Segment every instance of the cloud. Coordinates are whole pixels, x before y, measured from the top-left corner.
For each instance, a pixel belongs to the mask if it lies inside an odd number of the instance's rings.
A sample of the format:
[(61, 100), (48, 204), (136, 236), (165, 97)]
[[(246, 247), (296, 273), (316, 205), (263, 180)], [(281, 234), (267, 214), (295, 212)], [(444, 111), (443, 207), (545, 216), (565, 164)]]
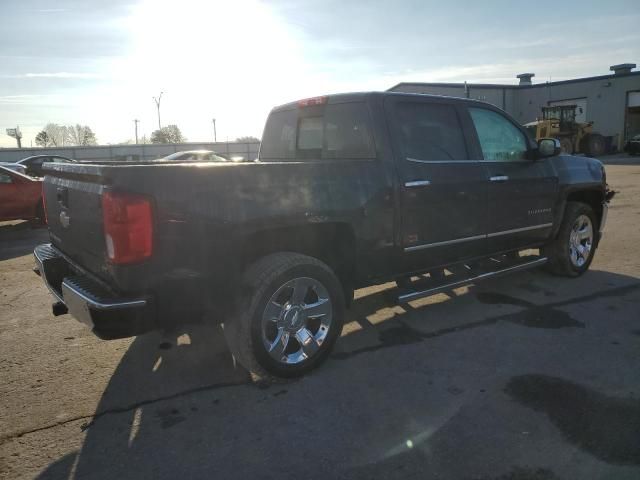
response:
[(34, 73), (30, 72), (29, 73), (7, 74), (0, 75), (0, 78), (5, 79), (14, 79), (37, 78), (46, 78), (69, 79), (95, 79), (102, 78), (102, 74), (93, 73), (71, 72), (38, 72)]
[(100, 75), (95, 73), (85, 73), (63, 72), (46, 72), (42, 73), (27, 73), (17, 76), (23, 78), (52, 78), (75, 79), (89, 79), (100, 78)]

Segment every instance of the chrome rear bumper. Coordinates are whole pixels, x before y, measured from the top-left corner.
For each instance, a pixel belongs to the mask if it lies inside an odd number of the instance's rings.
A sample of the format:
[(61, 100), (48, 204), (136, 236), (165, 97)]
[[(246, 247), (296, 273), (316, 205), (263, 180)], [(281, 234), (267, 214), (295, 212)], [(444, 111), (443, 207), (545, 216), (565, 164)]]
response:
[(88, 325), (98, 337), (107, 339), (128, 337), (142, 333), (153, 328), (153, 305), (149, 298), (135, 298), (123, 297), (88, 276), (75, 266), (60, 252), (50, 244), (44, 244), (36, 247), (34, 251), (35, 266), (34, 271), (40, 275), (48, 289), (57, 301), (53, 309), (54, 315), (69, 313), (77, 320)]

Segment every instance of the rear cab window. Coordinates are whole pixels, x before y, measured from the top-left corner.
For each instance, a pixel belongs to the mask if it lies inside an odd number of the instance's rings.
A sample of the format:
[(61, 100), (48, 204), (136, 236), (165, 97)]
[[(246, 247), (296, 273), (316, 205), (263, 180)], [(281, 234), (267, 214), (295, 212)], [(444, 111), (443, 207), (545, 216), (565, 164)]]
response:
[(260, 160), (283, 161), (298, 159), (321, 160), (344, 159), (376, 159), (376, 153), (372, 131), (370, 115), (367, 106), (364, 102), (346, 102), (341, 103), (305, 106), (272, 112), (267, 122), (263, 136), (260, 153)]

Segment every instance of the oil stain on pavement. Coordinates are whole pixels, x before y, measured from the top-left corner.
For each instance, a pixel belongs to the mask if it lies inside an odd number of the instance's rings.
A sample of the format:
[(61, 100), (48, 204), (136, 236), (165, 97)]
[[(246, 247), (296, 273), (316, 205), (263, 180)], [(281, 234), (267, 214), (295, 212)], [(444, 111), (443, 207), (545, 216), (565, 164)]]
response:
[(589, 388), (560, 378), (542, 375), (523, 375), (511, 379), (505, 387), (505, 392), (518, 402), (546, 415), (571, 443), (601, 460), (611, 464), (632, 465), (640, 465), (640, 400), (633, 398), (623, 398), (608, 396)]
[(480, 292), (476, 294), (478, 301), (485, 304), (506, 304), (526, 308), (521, 312), (516, 313), (505, 318), (505, 320), (514, 323), (528, 327), (549, 329), (570, 328), (585, 328), (584, 323), (574, 319), (566, 312), (547, 306), (538, 306), (530, 302), (500, 293), (490, 292)]

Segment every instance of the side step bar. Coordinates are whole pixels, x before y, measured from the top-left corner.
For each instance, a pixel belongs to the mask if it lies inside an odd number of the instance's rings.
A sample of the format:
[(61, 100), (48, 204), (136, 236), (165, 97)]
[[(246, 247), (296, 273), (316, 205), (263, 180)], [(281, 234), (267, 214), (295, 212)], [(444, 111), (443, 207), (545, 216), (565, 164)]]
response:
[(549, 260), (545, 257), (538, 257), (534, 260), (512, 265), (503, 268), (491, 271), (487, 271), (473, 275), (473, 270), (468, 271), (472, 275), (468, 277), (447, 282), (445, 277), (445, 283), (424, 289), (425, 290), (406, 291), (402, 292), (397, 298), (398, 303), (404, 303), (452, 289), (467, 285), (472, 283), (506, 274), (534, 268), (544, 265)]

